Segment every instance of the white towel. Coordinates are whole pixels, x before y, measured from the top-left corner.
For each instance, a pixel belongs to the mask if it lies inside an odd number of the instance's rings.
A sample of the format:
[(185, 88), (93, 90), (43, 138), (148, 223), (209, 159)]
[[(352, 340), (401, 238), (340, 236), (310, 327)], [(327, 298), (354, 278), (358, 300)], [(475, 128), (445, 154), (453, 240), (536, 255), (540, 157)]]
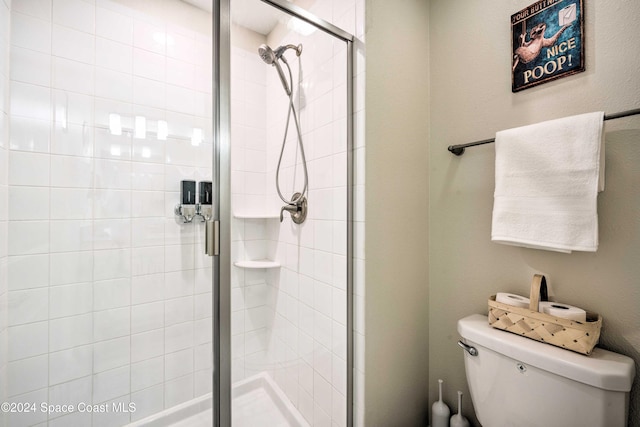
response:
[(604, 150), (602, 146), (603, 112), (595, 112), (498, 132), (496, 138), (495, 192), (492, 225), (492, 242), (563, 252), (574, 250), (596, 252), (598, 244), (597, 192), (604, 190)]

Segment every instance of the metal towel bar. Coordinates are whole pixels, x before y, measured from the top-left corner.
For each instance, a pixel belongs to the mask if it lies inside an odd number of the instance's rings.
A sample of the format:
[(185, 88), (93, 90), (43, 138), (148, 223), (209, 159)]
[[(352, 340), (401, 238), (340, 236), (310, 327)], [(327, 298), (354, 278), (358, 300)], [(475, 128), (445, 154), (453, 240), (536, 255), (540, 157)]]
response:
[[(464, 144), (454, 145), (448, 146), (448, 151), (449, 151), (457, 156), (461, 155), (465, 152), (465, 148), (481, 145), (487, 144), (495, 142), (495, 138), (487, 139)], [(625, 111), (617, 113), (609, 114), (604, 116), (604, 121), (609, 120), (621, 118), (640, 114), (640, 108)]]

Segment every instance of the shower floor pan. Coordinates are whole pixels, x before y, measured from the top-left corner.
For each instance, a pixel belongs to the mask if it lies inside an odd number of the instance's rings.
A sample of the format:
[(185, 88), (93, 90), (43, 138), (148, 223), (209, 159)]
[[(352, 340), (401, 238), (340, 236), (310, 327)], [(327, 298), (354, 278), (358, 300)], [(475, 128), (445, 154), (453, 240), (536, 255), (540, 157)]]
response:
[[(261, 373), (234, 384), (232, 390), (232, 427), (253, 427), (261, 425), (267, 425), (275, 427), (308, 427), (309, 425), (274, 381), (265, 373)], [(198, 427), (211, 426), (213, 422), (212, 401), (212, 393), (203, 396), (184, 403), (128, 425), (127, 427)]]

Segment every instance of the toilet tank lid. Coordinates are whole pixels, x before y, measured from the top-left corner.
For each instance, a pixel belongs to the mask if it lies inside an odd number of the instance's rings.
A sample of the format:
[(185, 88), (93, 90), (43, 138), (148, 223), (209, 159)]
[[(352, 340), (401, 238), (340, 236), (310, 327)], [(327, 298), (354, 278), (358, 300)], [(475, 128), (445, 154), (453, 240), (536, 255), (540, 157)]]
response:
[(633, 360), (626, 356), (595, 347), (590, 356), (586, 356), (500, 330), (494, 328), (489, 325), (487, 316), (475, 314), (459, 320), (457, 328), (460, 335), (467, 340), (521, 362), (573, 380), (607, 390), (628, 392), (631, 388), (635, 374), (635, 364)]

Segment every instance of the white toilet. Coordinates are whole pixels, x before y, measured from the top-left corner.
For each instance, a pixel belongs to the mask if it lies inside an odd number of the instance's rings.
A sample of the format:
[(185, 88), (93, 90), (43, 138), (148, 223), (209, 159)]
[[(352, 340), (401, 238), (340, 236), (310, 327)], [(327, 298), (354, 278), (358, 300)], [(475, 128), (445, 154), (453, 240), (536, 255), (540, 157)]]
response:
[(458, 332), (463, 338), (459, 343), (464, 349), (466, 376), (477, 417), (483, 427), (607, 427), (626, 426), (629, 406), (629, 395), (635, 374), (635, 362), (628, 357), (601, 349), (596, 347), (589, 357), (493, 328), (488, 323), (487, 316), (472, 315), (458, 321)]

